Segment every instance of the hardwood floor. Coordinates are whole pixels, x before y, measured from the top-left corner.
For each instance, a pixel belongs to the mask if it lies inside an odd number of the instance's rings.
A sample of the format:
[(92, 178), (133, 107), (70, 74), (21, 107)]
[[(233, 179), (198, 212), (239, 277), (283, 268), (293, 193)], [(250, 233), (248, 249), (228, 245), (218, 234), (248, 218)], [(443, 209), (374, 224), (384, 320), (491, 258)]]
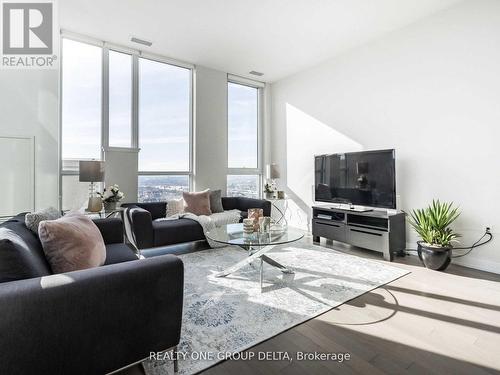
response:
[[(217, 365), (205, 371), (203, 375), (228, 374), (463, 374), (500, 374), (500, 275), (469, 269), (452, 264), (446, 272), (431, 271), (422, 267), (416, 256), (397, 257), (393, 265), (412, 271), (408, 275), (353, 300), (254, 347), (248, 350), (256, 354), (252, 361), (230, 360)], [(259, 352), (287, 352), (294, 358), (297, 352), (349, 353), (351, 358), (340, 363), (334, 361), (258, 360)], [(321, 245), (383, 262), (379, 254), (359, 249), (353, 249), (322, 240)], [(142, 369), (131, 369), (129, 374), (140, 374)]]

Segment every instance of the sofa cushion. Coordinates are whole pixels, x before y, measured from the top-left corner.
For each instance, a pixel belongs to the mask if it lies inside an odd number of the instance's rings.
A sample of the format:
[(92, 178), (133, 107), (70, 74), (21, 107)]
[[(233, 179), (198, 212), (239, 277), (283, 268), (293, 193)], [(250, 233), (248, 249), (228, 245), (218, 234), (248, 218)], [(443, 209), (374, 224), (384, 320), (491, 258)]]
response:
[(202, 228), (196, 221), (183, 218), (182, 219), (153, 221), (154, 239), (154, 246), (162, 246), (179, 243), (203, 240), (205, 239)]
[(37, 264), (39, 264), (45, 275), (53, 274), (43, 251), (42, 245), (37, 235), (32, 232), (26, 227), (25, 223), (24, 214), (19, 214), (15, 218), (8, 221), (2, 224), (1, 227), (9, 229), (18, 234), (21, 238), (26, 244), (32, 255), (36, 260)]
[(144, 209), (150, 212), (153, 220), (166, 217), (167, 206), (167, 202), (152, 202), (148, 203), (137, 203), (135, 204), (136, 206)]
[(221, 191), (220, 189), (218, 190), (212, 190), (211, 189), (209, 199), (210, 197), (210, 209), (212, 213), (219, 213), (224, 211), (223, 205), (222, 204)]
[(44, 257), (40, 254), (41, 250), (41, 245), (32, 232), (27, 229), (23, 223), (19, 222), (4, 224), (0, 229), (0, 283), (5, 282), (32, 278), (50, 275), (51, 271)]
[(224, 210), (228, 210), (237, 209), (243, 212), (247, 211), (251, 208), (262, 208), (264, 216), (271, 216), (271, 205), (270, 201), (260, 199), (241, 197), (223, 197), (222, 202)]
[(25, 223), (25, 216), (30, 212), (22, 212), (24, 213), (20, 213), (13, 217), (7, 220), (7, 222), (18, 221), (24, 223)]
[(100, 266), (104, 264), (106, 256), (106, 251), (103, 238), (98, 228), (89, 217), (82, 214), (74, 213), (70, 213), (59, 219), (50, 221), (42, 221), (39, 226), (39, 236), (46, 256), (54, 273), (61, 273), (85, 269)]
[(210, 209), (210, 192), (207, 188), (207, 190), (200, 192), (183, 192), (183, 197), (186, 204), (185, 212), (189, 212), (199, 216), (200, 215), (209, 215), (212, 213)]
[(106, 245), (106, 257), (104, 265), (126, 262), (127, 261), (138, 260), (138, 257), (132, 250), (129, 246), (123, 243), (114, 243)]

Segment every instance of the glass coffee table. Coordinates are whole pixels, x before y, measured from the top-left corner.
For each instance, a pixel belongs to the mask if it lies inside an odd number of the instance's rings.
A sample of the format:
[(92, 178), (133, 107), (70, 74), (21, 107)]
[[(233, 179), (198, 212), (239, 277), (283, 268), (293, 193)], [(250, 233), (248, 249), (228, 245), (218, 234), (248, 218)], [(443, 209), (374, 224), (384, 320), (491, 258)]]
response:
[(225, 277), (256, 261), (260, 261), (260, 285), (262, 289), (263, 275), (263, 262), (279, 269), (284, 273), (290, 274), (294, 272), (265, 254), (278, 245), (285, 244), (297, 241), (303, 238), (304, 235), (302, 231), (291, 228), (276, 230), (272, 230), (268, 233), (262, 233), (244, 234), (243, 229), (243, 224), (239, 223), (237, 224), (230, 224), (219, 227), (206, 233), (207, 238), (213, 241), (229, 245), (236, 245), (242, 248), (248, 252), (248, 257), (218, 273), (216, 277)]

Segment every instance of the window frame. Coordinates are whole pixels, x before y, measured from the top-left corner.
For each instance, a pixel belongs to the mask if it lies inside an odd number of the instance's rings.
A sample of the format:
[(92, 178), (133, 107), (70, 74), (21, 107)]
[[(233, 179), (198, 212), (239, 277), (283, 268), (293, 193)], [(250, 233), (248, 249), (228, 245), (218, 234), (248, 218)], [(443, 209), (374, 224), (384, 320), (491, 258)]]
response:
[[(226, 190), (227, 188), (227, 177), (231, 175), (253, 175), (258, 176), (258, 187), (257, 196), (262, 197), (262, 190), (263, 153), (264, 111), (264, 96), (265, 84), (259, 81), (256, 81), (229, 74), (227, 75), (226, 94), (227, 105), (226, 112), (226, 137), (227, 141), (226, 148), (227, 153), (226, 164)], [(237, 168), (229, 167), (229, 94), (229, 83), (245, 86), (257, 89), (257, 168)]]
[[(139, 117), (139, 58), (144, 58), (190, 70), (189, 97), (189, 170), (185, 171), (137, 171), (137, 184), (139, 176), (172, 175), (188, 175), (190, 191), (193, 186), (194, 140), (193, 119), (194, 72), (195, 65), (165, 57), (122, 46), (82, 35), (65, 30), (61, 30), (60, 46), (61, 56), (59, 79), (59, 158), (59, 181), (58, 185), (59, 207), (62, 208), (63, 199), (62, 195), (63, 177), (78, 175), (78, 161), (67, 163), (62, 158), (62, 143), (63, 121), (62, 115), (63, 89), (63, 64), (64, 52), (62, 46), (64, 38), (70, 40), (95, 46), (102, 49), (101, 74), (101, 129), (100, 160), (104, 160), (105, 151), (134, 151), (139, 152), (139, 134), (140, 130)], [(131, 68), (132, 72), (131, 99), (131, 147), (110, 147), (109, 142), (109, 50), (131, 55), (132, 59)]]

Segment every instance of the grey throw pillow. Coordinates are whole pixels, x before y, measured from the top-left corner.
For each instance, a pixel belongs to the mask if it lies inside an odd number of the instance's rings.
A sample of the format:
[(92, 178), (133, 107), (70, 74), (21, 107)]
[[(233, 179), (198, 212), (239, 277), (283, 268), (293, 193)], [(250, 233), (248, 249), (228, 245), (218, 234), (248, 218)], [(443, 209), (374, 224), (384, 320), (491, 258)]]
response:
[(54, 220), (58, 219), (62, 216), (59, 210), (53, 207), (51, 207), (35, 212), (26, 214), (25, 219), (25, 224), (27, 228), (38, 235), (39, 234), (38, 229), (39, 225), (41, 221), (50, 220)]
[(224, 212), (224, 209), (222, 203), (221, 194), (221, 190), (212, 190), (214, 191), (210, 191), (210, 209), (212, 213), (217, 213)]

